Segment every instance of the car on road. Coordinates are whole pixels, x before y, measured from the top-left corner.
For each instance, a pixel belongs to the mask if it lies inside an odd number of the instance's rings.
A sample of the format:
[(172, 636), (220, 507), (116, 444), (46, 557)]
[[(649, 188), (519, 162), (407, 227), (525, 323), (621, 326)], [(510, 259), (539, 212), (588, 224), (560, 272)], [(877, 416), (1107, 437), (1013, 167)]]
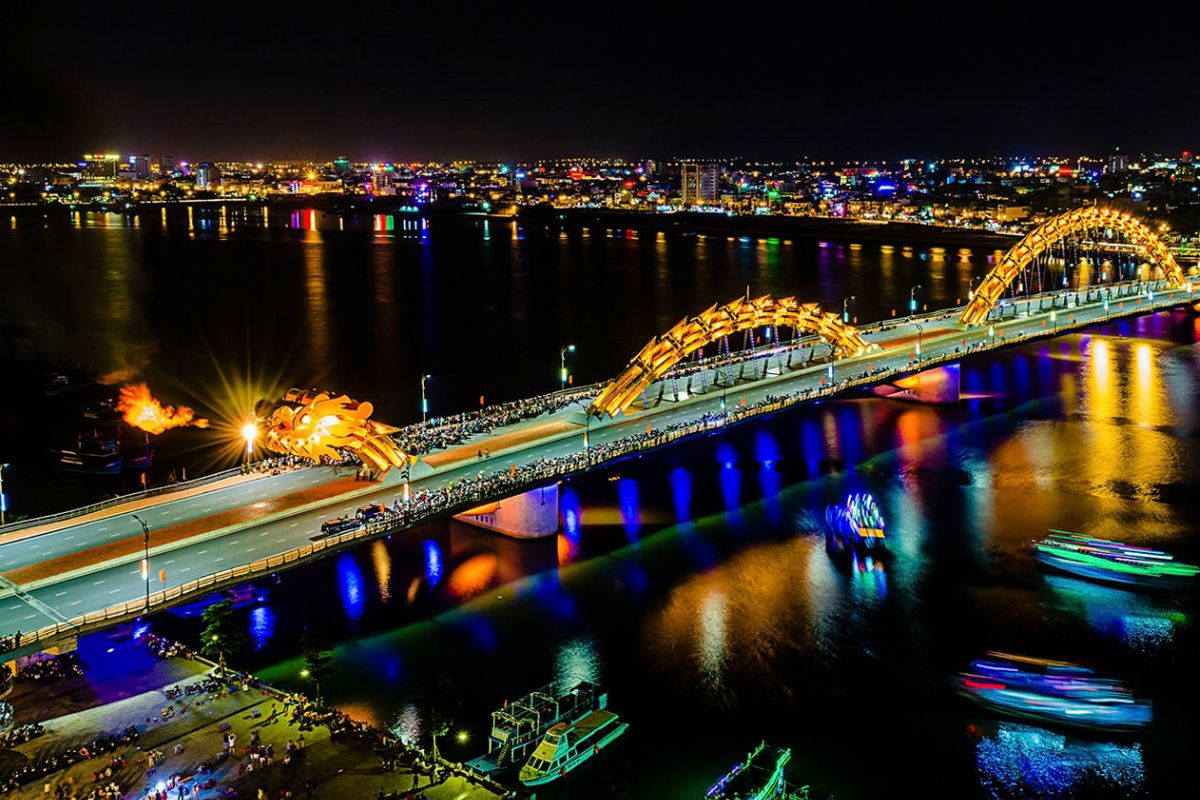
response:
[(383, 518), (386, 513), (386, 508), (380, 504), (368, 504), (357, 509), (356, 514), (357, 518), (363, 522), (370, 522)]
[(343, 533), (360, 527), (363, 523), (362, 519), (346, 517), (332, 517), (321, 524), (321, 534), (326, 536)]

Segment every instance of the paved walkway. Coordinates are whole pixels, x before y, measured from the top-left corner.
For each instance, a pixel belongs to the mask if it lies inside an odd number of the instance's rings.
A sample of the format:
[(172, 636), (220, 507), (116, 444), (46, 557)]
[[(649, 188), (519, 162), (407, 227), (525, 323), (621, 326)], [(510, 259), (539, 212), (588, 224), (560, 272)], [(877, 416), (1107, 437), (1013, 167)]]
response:
[[(65, 788), (68, 797), (84, 798), (110, 781), (120, 786), (122, 799), (142, 798), (160, 786), (183, 786), (186, 797), (207, 800), (257, 797), (260, 786), (273, 798), (280, 798), (289, 787), (296, 798), (310, 797), (344, 800), (372, 800), (380, 790), (409, 792), (414, 786), (414, 774), (406, 770), (384, 771), (381, 760), (359, 742), (332, 740), (325, 726), (303, 731), (281, 713), (273, 719), (272, 710), (283, 711), (280, 696), (268, 690), (243, 688), (183, 696), (173, 702), (163, 693), (166, 687), (200, 684), (211, 670), (207, 663), (184, 659), (150, 660), (139, 644), (129, 642), (116, 644), (117, 656), (136, 665), (129, 676), (92, 679), (87, 676), (44, 685), (22, 683), (10, 698), (17, 710), (18, 724), (39, 719), (48, 731), (42, 736), (13, 749), (6, 762), (42, 759), (80, 748), (102, 733), (117, 733), (132, 725), (139, 729), (139, 741), (27, 783), (7, 796), (20, 800), (44, 799), (45, 786)], [(433, 800), (496, 800), (498, 796), (461, 778), (451, 778), (431, 787), (428, 775), (416, 775), (420, 796)], [(262, 745), (272, 745), (275, 755), (270, 766), (253, 769), (246, 749), (256, 732)], [(282, 762), (288, 743), (302, 744), (304, 750), (289, 765)], [(228, 732), (236, 736), (234, 756), (223, 758), (223, 736)], [(151, 751), (159, 751), (164, 759), (152, 768), (147, 761)], [(102, 777), (114, 757), (120, 758), (110, 777)], [(178, 787), (168, 791), (172, 800), (179, 798)]]

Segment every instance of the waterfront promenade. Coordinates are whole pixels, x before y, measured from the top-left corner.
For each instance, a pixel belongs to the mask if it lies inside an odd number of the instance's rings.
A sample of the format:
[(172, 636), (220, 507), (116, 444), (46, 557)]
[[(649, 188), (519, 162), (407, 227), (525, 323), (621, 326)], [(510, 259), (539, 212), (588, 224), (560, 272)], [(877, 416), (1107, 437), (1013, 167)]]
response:
[[(635, 407), (615, 418), (590, 419), (583, 413), (588, 399), (541, 417), (498, 428), (447, 449), (427, 454), (413, 467), (408, 488), (413, 504), (403, 504), (402, 475), (394, 469), (383, 482), (353, 485), (322, 500), (296, 504), (235, 525), (217, 527), (170, 540), (151, 538), (152, 593), (187, 586), (200, 577), (225, 574), (224, 581), (263, 573), (357, 538), (314, 541), (325, 518), (349, 514), (366, 502), (404, 505), (405, 513), (389, 521), (386, 531), (405, 527), (615, 458), (793, 405), (875, 385), (968, 356), (1122, 317), (1171, 308), (1193, 301), (1190, 289), (1153, 289), (1143, 284), (1129, 287), (1126, 295), (1079, 297), (1068, 307), (1053, 306), (1054, 294), (1008, 304), (1003, 318), (991, 325), (964, 329), (956, 323), (958, 309), (948, 309), (863, 328), (866, 339), (878, 348), (859, 356), (829, 362), (812, 360), (717, 389), (714, 366), (709, 369), (708, 391), (658, 401), (656, 393), (647, 407)], [(140, 612), (146, 588), (140, 568), (140, 533), (136, 528), (121, 535), (99, 530), (99, 521), (83, 526), (67, 526), (0, 546), (0, 637), (58, 626), (68, 629), (90, 613), (108, 619), (107, 609), (125, 609), (112, 616)], [(294, 484), (320, 486), (339, 480), (331, 469), (302, 470), (199, 496), (197, 502), (270, 504), (269, 491), (284, 492)], [(90, 550), (95, 557), (60, 571), (43, 566), (56, 555)], [(109, 536), (127, 541), (121, 552), (97, 550)], [(268, 492), (260, 498), (223, 498), (223, 492)], [(765, 349), (755, 358), (769, 364), (773, 354)], [(173, 502), (163, 495), (160, 509), (168, 514)], [(157, 582), (159, 569), (166, 570), (166, 587)], [(375, 536), (386, 529), (377, 526), (362, 533)], [(198, 591), (218, 581), (195, 585)]]
[[(333, 737), (326, 725), (302, 726), (283, 712), (285, 696), (272, 689), (236, 686), (169, 699), (166, 688), (201, 684), (212, 671), (212, 662), (178, 657), (163, 659), (152, 658), (140, 642), (124, 641), (109, 647), (89, 647), (88, 660), (98, 662), (85, 674), (50, 683), (20, 682), (11, 698), (19, 724), (40, 722), (46, 733), (14, 748), (5, 756), (10, 768), (25, 764), (37, 764), (75, 752), (103, 734), (137, 729), (137, 740), (26, 781), (6, 795), (17, 800), (45, 798), (45, 786), (81, 800), (116, 785), (115, 798), (143, 798), (164, 789), (172, 800), (180, 796), (194, 800), (257, 797), (260, 787), (272, 798), (282, 797), (289, 788), (296, 798), (314, 797), (335, 800), (369, 800), (382, 792), (397, 792), (402, 797), (415, 786), (419, 796), (433, 800), (493, 800), (497, 793), (444, 770), (435, 782), (430, 772), (400, 763), (385, 771), (383, 759), (367, 744), (345, 736)], [(251, 758), (246, 751), (253, 740), (274, 752), (270, 760)], [(225, 757), (225, 736), (235, 736), (233, 752)], [(299, 751), (284, 763), (289, 743)]]

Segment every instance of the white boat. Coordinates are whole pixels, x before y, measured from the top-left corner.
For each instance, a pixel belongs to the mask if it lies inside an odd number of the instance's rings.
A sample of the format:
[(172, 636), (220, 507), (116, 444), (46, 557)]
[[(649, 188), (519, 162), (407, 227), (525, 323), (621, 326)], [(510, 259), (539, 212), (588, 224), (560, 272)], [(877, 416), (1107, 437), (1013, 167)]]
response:
[(518, 780), (526, 786), (544, 785), (560, 778), (583, 764), (613, 742), (627, 730), (628, 724), (620, 721), (618, 715), (606, 710), (596, 709), (570, 722), (558, 723), (551, 728), (520, 771)]

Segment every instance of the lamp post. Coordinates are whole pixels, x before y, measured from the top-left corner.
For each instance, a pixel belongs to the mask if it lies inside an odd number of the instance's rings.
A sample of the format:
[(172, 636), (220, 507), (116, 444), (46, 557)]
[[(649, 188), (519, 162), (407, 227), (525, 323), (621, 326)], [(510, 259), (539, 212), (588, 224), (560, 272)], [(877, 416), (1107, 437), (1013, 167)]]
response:
[(974, 287), (975, 283), (981, 279), (978, 275), (970, 279), (969, 284), (968, 298), (968, 302), (973, 301), (974, 293)]
[(252, 422), (247, 422), (242, 428), (242, 436), (246, 444), (245, 457), (245, 463), (248, 465), (252, 460), (254, 446), (258, 433), (258, 428), (256, 423)]
[(916, 291), (923, 289), (922, 285), (916, 285), (910, 288), (910, 300), (909, 304), (910, 312), (910, 316), (914, 316), (917, 308), (917, 302), (915, 296)]
[(0, 463), (0, 526), (5, 525), (5, 516), (7, 509), (7, 503), (6, 496), (3, 489), (3, 470), (9, 465), (6, 463)]
[(567, 353), (574, 353), (576, 349), (575, 344), (570, 344), (560, 348), (560, 377), (561, 389), (565, 389), (568, 375), (565, 363), (565, 357)]
[(849, 323), (848, 306), (848, 302), (856, 300), (856, 296), (849, 296), (843, 298), (843, 313), (842, 315), (844, 323)]
[(914, 326), (917, 330), (917, 341), (915, 354), (917, 363), (920, 363), (921, 359), (921, 343), (923, 331), (923, 326), (919, 323), (913, 322)]
[(426, 391), (426, 381), (432, 376), (429, 374), (422, 374), (420, 381), (421, 393), (421, 401), (422, 421), (423, 425), (427, 421), (428, 409), (428, 403)]
[(143, 530), (144, 556), (142, 566), (142, 570), (145, 583), (145, 609), (148, 613), (150, 606), (149, 598), (150, 594), (150, 580), (149, 553), (150, 531), (148, 524), (135, 513), (131, 516), (139, 522)]

